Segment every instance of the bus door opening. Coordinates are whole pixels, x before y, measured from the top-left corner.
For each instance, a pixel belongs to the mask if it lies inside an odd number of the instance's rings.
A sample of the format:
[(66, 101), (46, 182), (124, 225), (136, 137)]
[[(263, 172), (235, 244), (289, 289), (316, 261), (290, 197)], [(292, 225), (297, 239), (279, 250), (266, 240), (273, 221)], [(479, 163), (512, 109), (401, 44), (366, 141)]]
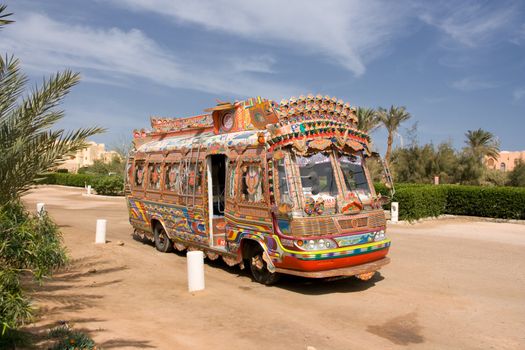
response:
[(227, 156), (218, 154), (209, 156), (207, 161), (208, 169), (208, 188), (210, 231), (210, 241), (212, 246), (219, 247), (225, 247), (225, 226), (226, 224), (224, 215), (225, 205), (226, 172)]

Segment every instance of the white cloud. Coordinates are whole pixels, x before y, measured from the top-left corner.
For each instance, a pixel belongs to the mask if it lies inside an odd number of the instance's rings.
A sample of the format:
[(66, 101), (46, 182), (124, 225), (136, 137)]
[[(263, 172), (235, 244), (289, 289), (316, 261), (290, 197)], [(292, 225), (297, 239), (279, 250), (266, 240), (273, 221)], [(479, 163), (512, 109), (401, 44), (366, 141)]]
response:
[(411, 8), (410, 3), (404, 2), (401, 6), (393, 2), (373, 2), (342, 0), (311, 1), (295, 0), (284, 1), (278, 0), (226, 0), (220, 1), (210, 0), (194, 1), (172, 0), (113, 0), (113, 3), (135, 11), (145, 11), (168, 17), (179, 23), (190, 24), (200, 26), (210, 31), (218, 31), (273, 45), (284, 46), (292, 51), (320, 55), (329, 59), (358, 75), (364, 74), (366, 63), (385, 49), (391, 39), (399, 34), (399, 29), (406, 25), (406, 16)]
[(513, 95), (514, 100), (517, 101), (521, 100), (525, 98), (525, 88), (518, 88), (514, 90)]
[(212, 62), (197, 63), (190, 60), (184, 60), (166, 49), (137, 29), (126, 31), (116, 28), (104, 29), (61, 23), (43, 15), (34, 13), (17, 18), (17, 24), (4, 29), (0, 43), (0, 49), (5, 52), (14, 52), (21, 60), (25, 68), (34, 73), (48, 73), (67, 68), (80, 70), (86, 81), (121, 86), (137, 84), (137, 78), (148, 80), (167, 87), (193, 89), (211, 93), (234, 94), (240, 96), (260, 94), (264, 96), (277, 97), (295, 94), (297, 89), (287, 84), (272, 81), (263, 77), (257, 77), (252, 73), (271, 73), (274, 61), (271, 56), (254, 57), (248, 56), (242, 61), (214, 57)]
[(497, 83), (485, 81), (470, 77), (469, 77), (453, 82), (452, 85), (454, 88), (463, 91), (474, 91), (495, 88), (499, 85)]
[(516, 13), (514, 6), (500, 6), (496, 10), (488, 6), (482, 6), (478, 3), (464, 3), (452, 2), (442, 4), (443, 6), (432, 8), (433, 12), (425, 12), (419, 18), (426, 23), (436, 27), (443, 31), (448, 37), (459, 43), (468, 47), (476, 47), (487, 43), (497, 35), (501, 30), (508, 29), (513, 23)]

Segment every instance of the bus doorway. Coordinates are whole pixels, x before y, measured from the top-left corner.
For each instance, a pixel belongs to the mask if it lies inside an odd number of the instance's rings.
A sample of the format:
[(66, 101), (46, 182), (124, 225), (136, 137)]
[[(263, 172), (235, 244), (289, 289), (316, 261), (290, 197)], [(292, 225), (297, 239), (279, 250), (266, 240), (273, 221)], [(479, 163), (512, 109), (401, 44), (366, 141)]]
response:
[(220, 154), (208, 156), (207, 161), (208, 191), (208, 203), (210, 235), (210, 246), (221, 248), (225, 248), (225, 226), (226, 224), (224, 215), (225, 203), (225, 184), (226, 176), (227, 156)]

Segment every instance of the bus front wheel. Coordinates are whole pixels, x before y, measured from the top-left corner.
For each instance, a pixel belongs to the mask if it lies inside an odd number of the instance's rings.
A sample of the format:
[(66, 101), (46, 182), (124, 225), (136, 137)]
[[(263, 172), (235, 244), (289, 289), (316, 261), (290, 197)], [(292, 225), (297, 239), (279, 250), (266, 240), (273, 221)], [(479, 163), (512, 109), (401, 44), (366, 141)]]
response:
[(258, 282), (262, 284), (269, 285), (273, 284), (277, 282), (279, 278), (279, 274), (270, 272), (267, 267), (267, 263), (264, 261), (262, 248), (258, 247), (258, 248), (254, 250), (249, 259), (250, 268), (253, 278)]
[(158, 251), (166, 253), (171, 252), (173, 249), (173, 245), (166, 232), (164, 228), (161, 224), (157, 224), (155, 227), (154, 232), (154, 236), (155, 246)]

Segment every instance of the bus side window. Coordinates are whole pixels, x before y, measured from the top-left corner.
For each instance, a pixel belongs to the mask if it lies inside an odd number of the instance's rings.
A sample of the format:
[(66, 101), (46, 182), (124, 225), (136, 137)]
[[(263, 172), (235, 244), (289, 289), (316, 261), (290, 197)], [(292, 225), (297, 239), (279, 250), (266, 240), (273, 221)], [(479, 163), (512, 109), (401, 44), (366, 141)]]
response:
[(143, 187), (144, 173), (144, 161), (136, 161), (135, 163), (134, 178), (133, 183), (135, 187)]
[(149, 163), (148, 166), (148, 188), (154, 190), (158, 190), (160, 189), (160, 185), (161, 165), (158, 163)]
[(248, 202), (260, 202), (264, 200), (263, 189), (263, 171), (260, 164), (256, 163), (245, 163), (241, 168), (241, 200)]
[(185, 194), (192, 195), (193, 193), (197, 194), (201, 194), (202, 174), (202, 168), (203, 164), (200, 160), (198, 163), (193, 162), (188, 164), (183, 173), (182, 180), (182, 189)]
[(180, 163), (169, 163), (165, 165), (165, 175), (164, 186), (165, 190), (173, 192), (180, 194), (181, 190), (180, 186), (181, 178), (179, 174), (180, 168)]
[(229, 170), (228, 187), (228, 197), (230, 198), (234, 198), (235, 196), (235, 185), (236, 167), (236, 163), (232, 162), (230, 162), (229, 166), (230, 172)]

